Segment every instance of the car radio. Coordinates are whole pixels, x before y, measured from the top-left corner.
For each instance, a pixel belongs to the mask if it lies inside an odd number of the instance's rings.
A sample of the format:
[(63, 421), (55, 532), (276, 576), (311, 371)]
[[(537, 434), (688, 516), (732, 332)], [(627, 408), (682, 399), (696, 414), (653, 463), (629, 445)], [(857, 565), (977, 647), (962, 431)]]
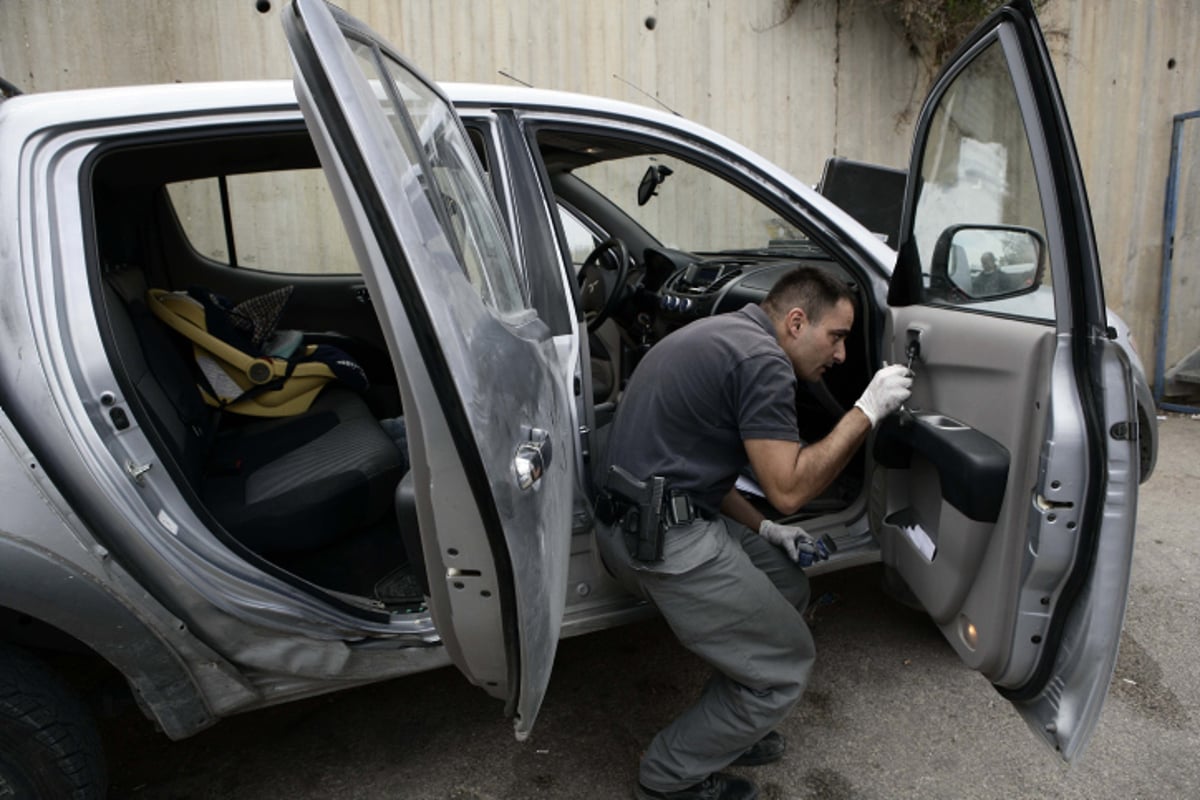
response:
[(742, 264), (738, 262), (722, 261), (716, 262), (698, 261), (690, 264), (667, 281), (660, 292), (659, 305), (662, 310), (694, 317), (705, 316), (711, 312), (722, 288), (735, 278), (742, 274)]

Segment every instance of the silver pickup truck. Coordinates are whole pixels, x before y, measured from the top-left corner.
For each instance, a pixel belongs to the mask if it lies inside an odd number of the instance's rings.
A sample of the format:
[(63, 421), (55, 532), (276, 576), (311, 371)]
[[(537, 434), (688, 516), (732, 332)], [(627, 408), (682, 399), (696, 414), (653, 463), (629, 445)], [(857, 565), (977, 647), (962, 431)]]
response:
[[(1138, 486), (1155, 464), (1154, 407), (1126, 331), (1108, 315), (1081, 175), (1045, 46), (1028, 1), (1002, 7), (969, 39), (936, 81), (921, 114), (894, 235), (884, 242), (842, 207), (747, 149), (681, 117), (603, 99), (530, 89), (434, 84), (360, 23), (314, 0), (299, 0), (284, 13), (296, 82), (153, 86), (11, 97), (0, 101), (0, 587), (0, 797), (102, 797), (104, 761), (88, 708), (50, 665), (63, 648), (108, 662), (167, 737), (183, 738), (235, 713), (451, 664), (505, 707), (520, 738), (534, 725), (559, 639), (643, 618), (654, 611), (616, 587), (592, 548), (592, 470), (625, 380), (655, 341), (692, 320), (761, 300), (778, 277), (801, 263), (827, 270), (854, 288), (859, 310), (844, 363), (797, 394), (803, 439), (826, 434), (883, 361), (910, 363), (916, 374), (913, 397), (901, 417), (880, 427), (831, 488), (791, 518), (837, 542), (837, 553), (813, 573), (882, 561), (890, 587), (927, 611), (964, 662), (982, 674), (1066, 760), (1077, 755), (1096, 723), (1113, 668), (1127, 593)], [(997, 264), (1007, 278), (985, 288), (973, 278)], [(747, 480), (746, 497), (779, 518)]]

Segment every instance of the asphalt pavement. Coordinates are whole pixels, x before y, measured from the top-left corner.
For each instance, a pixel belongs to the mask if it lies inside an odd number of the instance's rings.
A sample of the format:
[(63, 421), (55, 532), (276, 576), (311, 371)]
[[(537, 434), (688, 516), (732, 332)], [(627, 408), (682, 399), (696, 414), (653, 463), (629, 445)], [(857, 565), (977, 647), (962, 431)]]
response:
[[(1200, 497), (1200, 421), (1174, 415), (1160, 423), (1161, 450), (1155, 476), (1142, 488), (1128, 611), (1117, 669), (1096, 734), (1084, 756), (1069, 767), (1045, 746), (983, 678), (963, 666), (926, 616), (897, 605), (879, 591), (879, 567), (860, 568), (816, 579), (813, 629), (818, 655), (809, 690), (782, 729), (790, 751), (781, 763), (741, 771), (759, 782), (764, 800), (876, 798), (1188, 798), (1200, 796), (1200, 681), (1196, 681), (1200, 537), (1196, 529)], [(182, 742), (170, 742), (132, 709), (104, 723), (115, 798), (232, 798), (474, 800), (630, 798), (640, 748), (699, 692), (708, 669), (679, 646), (661, 620), (563, 641), (534, 736), (516, 743), (500, 707), (451, 668), (236, 717)]]

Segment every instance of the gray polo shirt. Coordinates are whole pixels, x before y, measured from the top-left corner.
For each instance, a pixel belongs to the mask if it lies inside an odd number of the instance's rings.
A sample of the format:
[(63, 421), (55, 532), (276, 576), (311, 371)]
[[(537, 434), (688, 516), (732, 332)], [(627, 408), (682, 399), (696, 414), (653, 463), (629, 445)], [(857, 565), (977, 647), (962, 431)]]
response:
[(695, 504), (714, 514), (748, 460), (742, 441), (748, 439), (799, 441), (796, 413), (796, 378), (793, 366), (778, 343), (771, 320), (757, 304), (749, 304), (738, 311), (699, 320), (671, 334), (655, 345), (638, 365), (619, 404), (600, 477), (606, 473), (609, 464), (617, 464), (639, 479), (662, 474), (672, 488), (688, 492)]

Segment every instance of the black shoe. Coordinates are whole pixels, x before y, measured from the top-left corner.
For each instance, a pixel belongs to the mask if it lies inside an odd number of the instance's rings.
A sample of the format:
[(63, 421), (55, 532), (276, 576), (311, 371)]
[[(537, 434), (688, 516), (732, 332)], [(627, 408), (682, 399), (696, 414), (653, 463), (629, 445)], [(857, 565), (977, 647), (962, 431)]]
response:
[(786, 749), (786, 741), (780, 733), (772, 731), (755, 744), (749, 748), (730, 765), (733, 766), (757, 766), (775, 762), (781, 759)]
[(757, 786), (751, 781), (735, 776), (718, 772), (709, 776), (703, 781), (681, 790), (666, 792), (655, 791), (644, 786), (639, 782), (635, 794), (636, 800), (756, 800), (758, 793)]

